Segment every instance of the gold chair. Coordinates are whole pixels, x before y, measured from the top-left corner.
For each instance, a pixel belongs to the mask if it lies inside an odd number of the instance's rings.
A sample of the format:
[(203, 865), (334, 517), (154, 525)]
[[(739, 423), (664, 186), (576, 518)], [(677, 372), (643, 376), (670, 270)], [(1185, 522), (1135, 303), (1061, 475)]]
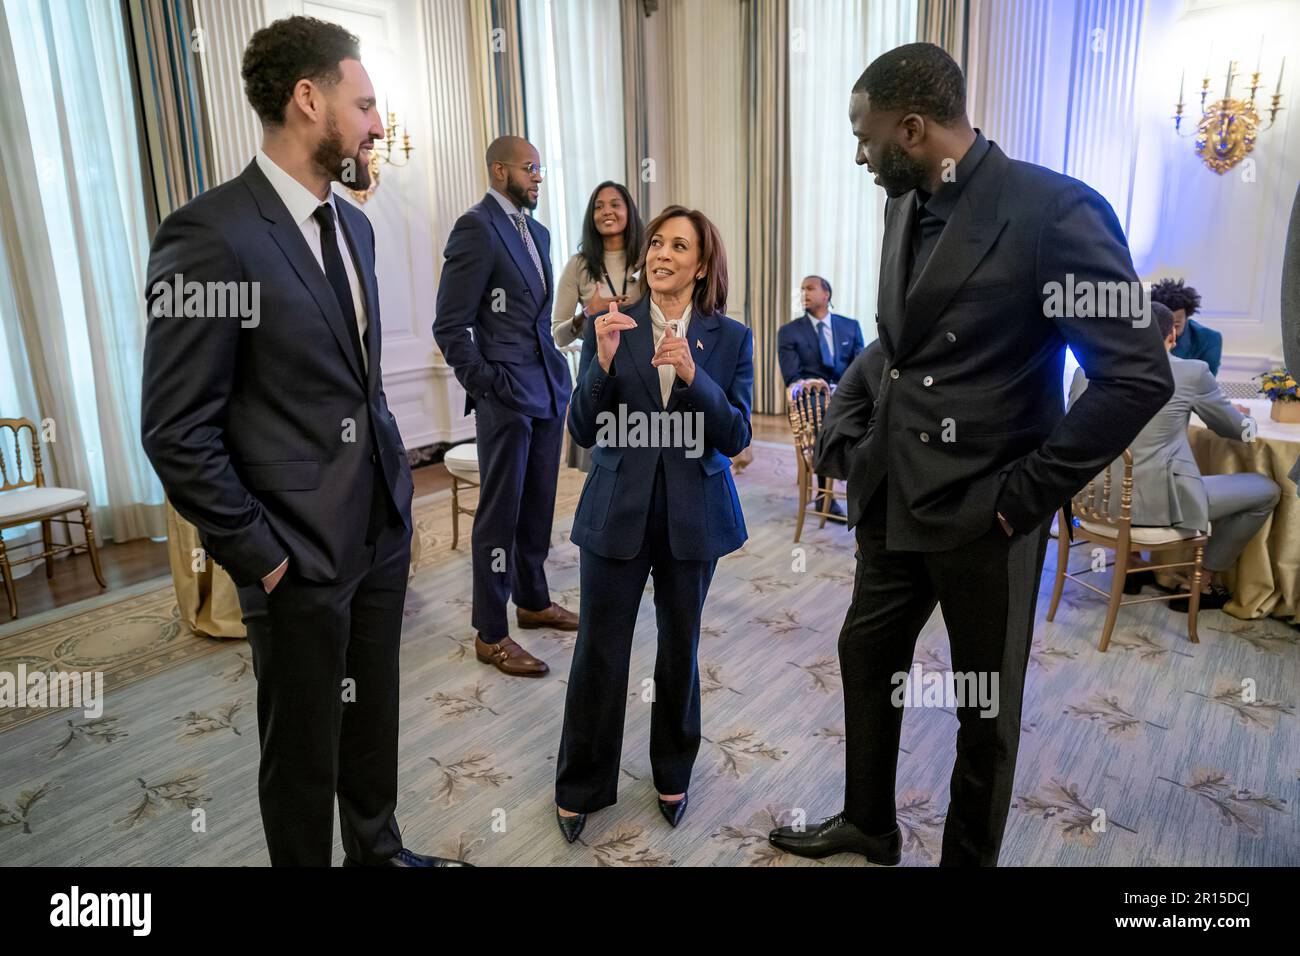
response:
[[(0, 533), (0, 576), (3, 580), (11, 618), (18, 618), (18, 611), (12, 566), (44, 559), (47, 579), (53, 577), (55, 555), (83, 550), (89, 554), (93, 572), (101, 588), (107, 587), (95, 541), (87, 493), (76, 489), (47, 486), (44, 479), (36, 425), (32, 420), (0, 418), (0, 531), (39, 522), (42, 528), (42, 549), (39, 553), (11, 561)], [(51, 526), (55, 523), (61, 523), (66, 528), (79, 523), (84, 530), (85, 544), (54, 545)], [(30, 432), (30, 477), (24, 477), (23, 430)], [(79, 511), (80, 521), (67, 517)], [(33, 543), (18, 547), (35, 547)], [(9, 461), (10, 448), (14, 459)]]
[(458, 549), (459, 533), (459, 517), (463, 514), (473, 518), (477, 509), (461, 503), (461, 493), (465, 490), (479, 488), (479, 469), (476, 443), (471, 442), (454, 446), (445, 453), (443, 462), (451, 477), (453, 538), (451, 546), (453, 550)]
[[(1197, 623), (1201, 591), (1203, 550), (1209, 534), (1168, 527), (1133, 527), (1131, 523), (1133, 453), (1126, 449), (1122, 456), (1123, 466), (1118, 515), (1114, 515), (1111, 505), (1112, 487), (1111, 468), (1107, 469), (1075, 495), (1071, 503), (1077, 522), (1073, 528), (1076, 540), (1070, 543), (1070, 510), (1061, 508), (1058, 524), (1058, 557), (1054, 589), (1046, 620), (1053, 621), (1067, 578), (1107, 598), (1108, 607), (1099, 645), (1099, 652), (1106, 652), (1120, 606), (1188, 598), (1188, 638), (1198, 644)], [(1177, 593), (1123, 600), (1123, 588), (1128, 573), (1188, 567), (1193, 568), (1189, 594)], [(1109, 593), (1082, 579), (1084, 575), (1098, 573), (1093, 570), (1070, 573), (1067, 568), (1071, 548), (1082, 541), (1113, 550), (1115, 555)], [(1141, 551), (1157, 552), (1194, 547), (1194, 560), (1152, 565), (1141, 560)], [(1101, 481), (1100, 497), (1098, 493), (1098, 477)]]
[[(843, 519), (830, 513), (828, 504), (824, 504), (813, 467), (816, 441), (821, 429), (826, 408), (830, 399), (831, 389), (822, 379), (798, 380), (787, 389), (788, 415), (795, 447), (798, 475), (799, 510), (794, 542), (799, 542), (806, 517), (815, 497), (817, 506), (811, 509), (811, 513), (821, 517), (818, 528), (824, 528), (827, 518)], [(846, 500), (846, 492), (835, 490), (835, 482), (832, 478), (825, 493), (828, 500)]]

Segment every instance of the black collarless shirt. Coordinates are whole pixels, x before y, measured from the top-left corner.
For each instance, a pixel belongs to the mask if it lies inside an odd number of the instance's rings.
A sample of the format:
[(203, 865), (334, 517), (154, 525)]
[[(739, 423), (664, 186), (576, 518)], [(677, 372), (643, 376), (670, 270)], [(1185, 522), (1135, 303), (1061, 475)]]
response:
[(921, 274), (948, 221), (951, 217), (963, 188), (988, 151), (990, 143), (977, 128), (976, 138), (956, 166), (953, 181), (944, 182), (932, 195), (919, 188), (914, 191), (914, 215), (916, 219), (912, 233), (911, 256), (907, 285), (909, 290)]

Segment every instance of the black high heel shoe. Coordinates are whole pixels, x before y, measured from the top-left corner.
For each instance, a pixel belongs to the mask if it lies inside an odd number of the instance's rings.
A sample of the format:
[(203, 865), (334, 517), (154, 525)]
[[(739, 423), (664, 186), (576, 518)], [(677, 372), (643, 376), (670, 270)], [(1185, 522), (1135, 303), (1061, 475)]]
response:
[(658, 797), (658, 806), (661, 813), (672, 827), (676, 827), (684, 814), (688, 800), (688, 794), (684, 794), (680, 800), (668, 801)]
[(565, 816), (559, 813), (560, 808), (556, 807), (556, 821), (567, 842), (571, 844), (578, 839), (586, 823), (587, 814), (579, 813), (575, 816)]

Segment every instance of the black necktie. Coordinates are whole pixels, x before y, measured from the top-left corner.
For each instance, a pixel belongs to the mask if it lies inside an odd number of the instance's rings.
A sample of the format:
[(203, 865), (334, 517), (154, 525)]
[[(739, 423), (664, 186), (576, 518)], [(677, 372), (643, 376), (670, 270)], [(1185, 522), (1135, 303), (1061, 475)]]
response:
[(329, 202), (317, 207), (312, 217), (320, 224), (322, 257), (324, 264), (326, 277), (335, 295), (360, 367), (364, 374), (366, 363), (360, 339), (356, 314), (350, 285), (339, 248), (333, 208)]

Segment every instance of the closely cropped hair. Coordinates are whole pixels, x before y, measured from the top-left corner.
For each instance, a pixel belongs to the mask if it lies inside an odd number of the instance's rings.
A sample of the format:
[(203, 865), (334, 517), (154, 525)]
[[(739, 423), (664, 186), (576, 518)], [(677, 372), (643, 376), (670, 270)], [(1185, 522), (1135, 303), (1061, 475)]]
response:
[(905, 113), (916, 113), (946, 125), (964, 116), (966, 111), (965, 83), (961, 69), (948, 53), (936, 45), (921, 42), (902, 45), (883, 54), (870, 63), (853, 88), (852, 93), (868, 93), (873, 110), (900, 110)]
[(1151, 310), (1162, 338), (1166, 340), (1174, 328), (1174, 318), (1173, 311), (1161, 302), (1153, 300), (1151, 304)]
[(1201, 303), (1201, 297), (1195, 288), (1185, 286), (1183, 280), (1165, 279), (1152, 285), (1150, 294), (1153, 302), (1162, 304), (1173, 311), (1184, 309), (1187, 318), (1191, 318), (1198, 310)]
[(284, 125), (286, 107), (296, 84), (304, 78), (325, 86), (337, 84), (343, 77), (338, 63), (344, 59), (360, 59), (359, 39), (338, 25), (311, 17), (291, 16), (276, 21), (254, 33), (244, 52), (241, 72), (248, 101), (264, 123), (273, 126)]
[(650, 241), (666, 221), (683, 216), (691, 221), (699, 237), (700, 249), (700, 269), (705, 274), (702, 279), (696, 280), (692, 298), (693, 309), (702, 316), (716, 312), (725, 313), (728, 288), (728, 274), (725, 249), (720, 234), (714, 225), (701, 211), (671, 204), (658, 214), (645, 228), (645, 241), (637, 261), (636, 268), (646, 280), (646, 264)]

